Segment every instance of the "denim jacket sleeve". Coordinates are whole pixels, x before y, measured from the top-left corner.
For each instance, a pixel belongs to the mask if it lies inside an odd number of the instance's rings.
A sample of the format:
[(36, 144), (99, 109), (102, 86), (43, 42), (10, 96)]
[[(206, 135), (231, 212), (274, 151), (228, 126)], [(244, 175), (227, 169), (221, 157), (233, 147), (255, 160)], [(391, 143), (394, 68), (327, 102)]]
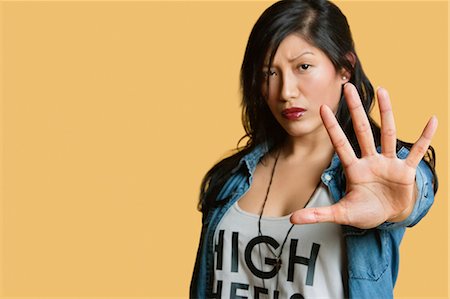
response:
[[(382, 224), (377, 228), (381, 229), (391, 229), (401, 227), (411, 227), (418, 223), (427, 213), (434, 201), (433, 175), (431, 170), (427, 164), (422, 160), (419, 164), (416, 170), (416, 176), (417, 196), (414, 208), (410, 215), (403, 221), (399, 222), (386, 222)], [(406, 148), (402, 148), (397, 154), (399, 158), (404, 159), (406, 158), (409, 152)]]

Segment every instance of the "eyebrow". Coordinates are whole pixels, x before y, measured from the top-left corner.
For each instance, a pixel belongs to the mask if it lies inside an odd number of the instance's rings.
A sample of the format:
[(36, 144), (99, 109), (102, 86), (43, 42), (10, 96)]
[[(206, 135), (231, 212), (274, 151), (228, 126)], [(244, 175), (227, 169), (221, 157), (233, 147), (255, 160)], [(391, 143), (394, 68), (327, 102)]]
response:
[(287, 60), (290, 62), (292, 62), (304, 55), (309, 54), (313, 55), (315, 54), (309, 51), (305, 51), (307, 52), (304, 52), (291, 59)]
[[(288, 62), (290, 62), (291, 63), (304, 55), (309, 54), (314, 55), (314, 53), (310, 51), (306, 51), (306, 52), (301, 53), (298, 55), (288, 60)], [(268, 67), (268, 64), (266, 63), (264, 63), (264, 67)]]

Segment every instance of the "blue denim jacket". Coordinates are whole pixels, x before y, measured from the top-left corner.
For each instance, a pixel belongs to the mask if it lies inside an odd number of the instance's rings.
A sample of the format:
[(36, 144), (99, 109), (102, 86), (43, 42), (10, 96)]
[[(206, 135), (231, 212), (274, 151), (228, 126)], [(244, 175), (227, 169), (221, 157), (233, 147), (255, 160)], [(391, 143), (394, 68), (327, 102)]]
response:
[[(346, 244), (348, 279), (348, 298), (393, 298), (393, 288), (397, 278), (399, 263), (399, 246), (406, 228), (415, 225), (428, 211), (434, 200), (434, 193), (432, 183), (432, 172), (423, 160), (421, 161), (416, 172), (416, 182), (418, 189), (418, 197), (411, 215), (404, 221), (395, 223), (386, 222), (376, 228), (367, 230), (343, 225), (342, 229)], [(261, 144), (241, 159), (238, 165), (232, 172), (231, 178), (227, 181), (216, 200), (221, 201), (228, 197), (231, 199), (226, 203), (208, 211), (207, 215), (203, 215), (201, 235), (195, 266), (190, 288), (190, 298), (210, 298), (212, 293), (214, 269), (213, 270), (214, 258), (213, 241), (214, 233), (220, 221), (228, 209), (249, 189), (256, 166), (269, 148), (268, 144)], [(344, 196), (346, 185), (341, 162), (335, 153), (328, 168), (323, 172), (321, 179), (331, 192), (333, 198), (336, 202)], [(402, 148), (396, 155), (402, 159), (406, 158), (409, 152), (406, 148)]]

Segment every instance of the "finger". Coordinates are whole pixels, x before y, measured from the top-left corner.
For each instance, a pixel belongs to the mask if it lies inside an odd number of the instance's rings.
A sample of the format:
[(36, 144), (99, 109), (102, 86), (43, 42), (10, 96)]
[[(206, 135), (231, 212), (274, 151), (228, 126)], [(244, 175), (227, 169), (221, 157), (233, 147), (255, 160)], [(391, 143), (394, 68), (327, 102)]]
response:
[(357, 158), (345, 134), (337, 121), (335, 116), (329, 107), (325, 105), (321, 105), (320, 114), (325, 127), (327, 131), (335, 150), (339, 157), (344, 167), (348, 167), (357, 160)]
[(348, 105), (352, 120), (354, 130), (363, 156), (367, 156), (377, 154), (371, 128), (368, 118), (363, 106), (360, 98), (356, 89), (353, 84), (347, 83), (344, 87), (344, 94)]
[(406, 163), (410, 166), (416, 168), (419, 163), (427, 151), (431, 142), (431, 140), (435, 133), (438, 125), (437, 117), (431, 117), (423, 131), (419, 139), (414, 143), (408, 156), (406, 159)]
[(328, 222), (333, 222), (333, 223), (346, 225), (348, 222), (345, 211), (344, 212), (343, 207), (339, 202), (331, 206), (312, 208), (306, 208), (296, 211), (291, 215), (290, 219), (291, 223), (296, 224), (310, 224)]
[(391, 104), (389, 95), (386, 89), (380, 87), (377, 90), (377, 96), (378, 100), (381, 119), (381, 138), (382, 152), (385, 156), (392, 157), (396, 157), (396, 141), (397, 143), (396, 134), (396, 129), (394, 117)]

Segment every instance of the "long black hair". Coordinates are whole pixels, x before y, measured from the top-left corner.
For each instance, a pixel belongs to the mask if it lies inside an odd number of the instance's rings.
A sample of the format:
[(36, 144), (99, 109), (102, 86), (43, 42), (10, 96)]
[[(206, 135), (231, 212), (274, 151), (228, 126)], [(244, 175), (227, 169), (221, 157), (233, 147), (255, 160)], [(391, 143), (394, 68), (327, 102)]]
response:
[[(323, 51), (333, 64), (336, 70), (344, 69), (351, 74), (349, 80), (357, 89), (371, 126), (376, 146), (380, 146), (380, 128), (369, 114), (373, 106), (374, 96), (374, 89), (364, 72), (355, 50), (354, 44), (349, 26), (346, 18), (337, 6), (327, 0), (284, 0), (275, 3), (264, 11), (255, 24), (250, 34), (241, 69), (240, 79), (242, 94), (242, 121), (246, 134), (239, 140), (234, 154), (220, 161), (209, 170), (203, 179), (200, 189), (199, 209), (203, 211), (215, 205), (216, 197), (241, 159), (258, 145), (270, 141), (276, 146), (282, 145), (288, 134), (278, 123), (269, 109), (261, 92), (261, 87), (264, 81), (263, 65), (268, 55), (270, 66), (275, 54), (282, 40), (292, 33), (298, 34), (312, 45)], [(336, 115), (338, 121), (358, 157), (362, 155), (353, 127), (349, 111), (342, 92)], [(434, 174), (434, 192), (437, 192), (437, 177), (435, 171), (435, 153), (431, 145), (424, 159)], [(397, 151), (402, 147), (411, 148), (413, 144), (397, 140)], [(248, 138), (245, 146), (239, 148), (239, 144), (244, 138)]]

